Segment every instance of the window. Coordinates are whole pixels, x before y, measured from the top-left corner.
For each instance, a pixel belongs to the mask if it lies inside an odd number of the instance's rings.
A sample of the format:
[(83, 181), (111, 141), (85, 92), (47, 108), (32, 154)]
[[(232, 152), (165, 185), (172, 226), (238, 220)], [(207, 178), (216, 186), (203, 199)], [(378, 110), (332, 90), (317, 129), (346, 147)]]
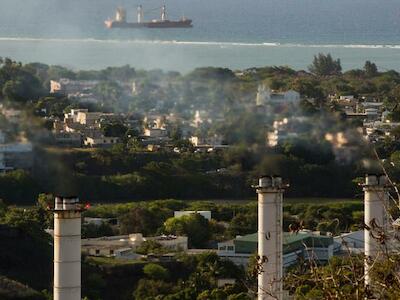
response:
[(95, 252), (96, 255), (99, 255), (100, 254), (100, 250), (98, 249), (96, 249)]
[(228, 246), (227, 249), (229, 251), (234, 251), (234, 246)]
[(113, 255), (114, 254), (114, 250), (111, 249), (110, 251), (110, 255)]

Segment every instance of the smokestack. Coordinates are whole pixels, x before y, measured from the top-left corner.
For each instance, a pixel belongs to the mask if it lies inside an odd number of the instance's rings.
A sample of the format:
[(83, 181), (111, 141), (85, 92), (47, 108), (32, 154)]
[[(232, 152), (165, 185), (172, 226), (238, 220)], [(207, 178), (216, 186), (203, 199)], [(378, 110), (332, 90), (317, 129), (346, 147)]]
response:
[(373, 233), (386, 232), (388, 223), (388, 215), (386, 209), (389, 201), (388, 186), (388, 181), (386, 175), (367, 174), (366, 177), (364, 187), (364, 222), (370, 229), (364, 229), (365, 265), (364, 263), (365, 281), (365, 286), (371, 285), (371, 281), (369, 273), (373, 262), (377, 257), (379, 252), (382, 248), (376, 238), (372, 236)]
[(271, 300), (282, 299), (282, 277), (283, 273), (282, 252), (282, 207), (283, 197), (282, 178), (278, 176), (264, 176), (259, 179), (259, 185), (255, 187), (258, 194), (258, 254), (260, 258), (261, 271), (258, 277), (258, 300)]
[(81, 300), (81, 213), (83, 210), (77, 197), (67, 197), (69, 198), (55, 197), (55, 206), (53, 210), (54, 214), (54, 287), (53, 292), (54, 296), (54, 300)]

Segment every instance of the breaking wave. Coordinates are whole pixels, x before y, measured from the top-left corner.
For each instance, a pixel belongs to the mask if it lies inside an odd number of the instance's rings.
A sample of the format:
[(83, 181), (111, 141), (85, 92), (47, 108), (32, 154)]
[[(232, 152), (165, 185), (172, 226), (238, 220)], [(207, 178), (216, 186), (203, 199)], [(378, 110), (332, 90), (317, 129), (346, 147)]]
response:
[(41, 38), (19, 37), (0, 37), (0, 42), (45, 42), (52, 43), (50, 42), (59, 43), (96, 43), (133, 44), (149, 44), (172, 45), (202, 46), (227, 47), (271, 47), (294, 48), (339, 48), (362, 49), (400, 49), (400, 45), (390, 44), (319, 44), (285, 43), (272, 42), (254, 43), (232, 42), (199, 41), (189, 41), (167, 40), (160, 40), (124, 39), (105, 39), (83, 38), (82, 39), (76, 38), (67, 39), (55, 38)]

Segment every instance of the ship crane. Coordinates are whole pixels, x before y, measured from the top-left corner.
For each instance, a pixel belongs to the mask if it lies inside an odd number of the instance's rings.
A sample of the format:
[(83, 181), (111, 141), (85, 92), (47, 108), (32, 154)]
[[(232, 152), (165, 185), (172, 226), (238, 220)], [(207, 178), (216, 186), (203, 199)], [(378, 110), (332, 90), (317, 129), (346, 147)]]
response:
[(161, 19), (162, 21), (166, 21), (167, 19), (166, 7), (165, 4), (164, 4), (161, 9)]
[[(106, 20), (105, 24), (107, 28), (145, 28), (189, 28), (193, 27), (192, 20), (185, 17), (177, 20), (168, 20), (166, 6), (164, 0), (164, 5), (156, 8), (144, 11), (142, 5), (137, 6), (137, 22), (128, 22), (126, 16), (126, 11), (122, 8), (118, 8), (117, 11), (116, 16), (114, 20), (110, 19)], [(161, 7), (161, 17), (158, 19), (147, 21), (144, 20), (144, 13), (153, 12), (151, 11), (160, 10)]]
[(137, 9), (137, 21), (138, 23), (142, 23), (143, 21), (143, 10), (142, 5), (139, 5)]

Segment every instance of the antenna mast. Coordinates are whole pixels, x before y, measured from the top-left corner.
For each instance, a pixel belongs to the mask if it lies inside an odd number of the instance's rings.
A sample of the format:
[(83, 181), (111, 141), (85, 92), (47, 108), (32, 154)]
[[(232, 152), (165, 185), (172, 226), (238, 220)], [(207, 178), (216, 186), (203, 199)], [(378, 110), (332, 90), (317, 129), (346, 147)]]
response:
[(164, 1), (161, 11), (161, 20), (164, 21), (167, 19), (166, 7), (165, 2), (166, 1)]

